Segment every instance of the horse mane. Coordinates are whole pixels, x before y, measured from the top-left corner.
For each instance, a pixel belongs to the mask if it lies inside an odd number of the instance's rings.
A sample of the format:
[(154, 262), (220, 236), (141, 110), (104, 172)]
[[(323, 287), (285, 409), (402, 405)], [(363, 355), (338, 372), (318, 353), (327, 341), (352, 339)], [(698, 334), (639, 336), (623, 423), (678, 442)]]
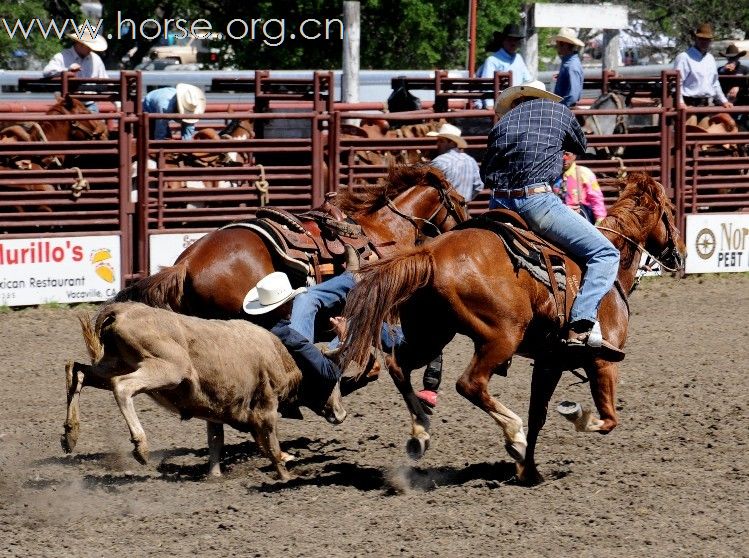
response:
[[(642, 172), (633, 172), (624, 180), (619, 199), (613, 205), (610, 209), (607, 216), (601, 224), (605, 227), (611, 228), (632, 239), (640, 239), (643, 230), (649, 230), (661, 216), (662, 211), (669, 208), (673, 209), (673, 205), (666, 196), (663, 186), (646, 173)], [(633, 249), (627, 258), (635, 257)], [(633, 247), (626, 245), (625, 250)]]
[(346, 214), (372, 214), (387, 205), (388, 201), (413, 187), (421, 185), (439, 187), (446, 182), (443, 174), (437, 169), (427, 164), (418, 164), (414, 165), (396, 165), (389, 168), (387, 177), (376, 184), (354, 188), (347, 188), (339, 191), (332, 202)]

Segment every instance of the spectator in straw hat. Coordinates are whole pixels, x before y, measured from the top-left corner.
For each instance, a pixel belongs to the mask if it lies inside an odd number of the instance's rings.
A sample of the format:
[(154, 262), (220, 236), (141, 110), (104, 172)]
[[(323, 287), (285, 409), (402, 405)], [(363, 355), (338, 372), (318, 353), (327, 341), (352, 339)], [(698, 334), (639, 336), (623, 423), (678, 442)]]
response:
[(558, 76), (554, 89), (554, 93), (562, 98), (561, 103), (569, 107), (574, 107), (582, 96), (584, 74), (578, 50), (585, 45), (577, 36), (576, 32), (570, 28), (561, 28), (559, 32), (553, 39), (554, 45), (561, 60)]
[[(101, 58), (97, 53), (106, 51), (108, 45), (106, 39), (100, 35), (94, 36), (90, 29), (87, 27), (66, 36), (73, 41), (73, 45), (57, 54), (50, 60), (43, 70), (43, 76), (49, 78), (58, 76), (65, 71), (74, 72), (77, 78), (109, 78)], [(98, 112), (98, 107), (94, 101), (85, 101), (85, 105), (90, 112)]]
[(514, 24), (507, 24), (501, 32), (494, 32), (493, 38), (487, 45), (486, 50), (494, 52), (484, 62), (477, 72), (477, 77), (484, 78), (492, 78), (496, 71), (504, 72), (512, 71), (512, 85), (517, 85), (528, 82), (533, 79), (522, 57), (517, 51), (524, 36), (519, 26)]
[[(718, 68), (718, 74), (729, 76), (744, 76), (749, 75), (749, 68), (740, 62), (740, 58), (746, 55), (747, 51), (739, 51), (736, 45), (732, 43), (728, 47), (725, 52), (720, 52), (719, 55), (727, 59), (727, 63)], [(747, 89), (746, 82), (743, 82), (741, 86), (737, 84), (731, 83), (724, 87), (723, 90), (728, 100), (735, 104), (746, 104)], [(746, 116), (742, 114), (737, 117), (737, 119)]]
[(107, 41), (103, 36), (99, 35), (94, 36), (89, 28), (66, 35), (74, 42), (72, 46), (56, 54), (43, 69), (43, 77), (54, 77), (65, 71), (76, 72), (76, 77), (85, 78), (108, 78), (104, 63), (97, 53), (104, 52), (107, 48)]
[[(153, 90), (143, 98), (143, 108), (144, 112), (160, 114), (171, 114), (178, 113), (184, 115), (194, 115), (204, 113), (206, 108), (206, 98), (204, 92), (199, 88), (189, 84), (180, 83), (173, 87), (166, 87)], [(151, 119), (151, 137), (156, 140), (169, 139), (171, 135), (169, 129), (169, 119)], [(195, 123), (199, 120), (191, 118), (181, 118), (181, 139), (186, 140), (191, 139), (195, 132)]]
[(472, 200), (484, 186), (480, 176), (478, 165), (474, 158), (462, 151), (468, 146), (463, 138), (461, 129), (449, 123), (444, 123), (437, 132), (428, 132), (427, 136), (437, 137), (437, 146), (438, 156), (432, 160), (431, 165), (441, 170), (449, 181), (466, 201)]
[(693, 33), (694, 45), (676, 56), (673, 67), (681, 74), (681, 93), (680, 106), (694, 106), (699, 107), (710, 106), (711, 102), (726, 107), (734, 106), (726, 97), (719, 83), (717, 66), (714, 57), (709, 51), (714, 36), (712, 25), (703, 22)]
[(554, 194), (551, 184), (563, 171), (563, 152), (569, 151), (582, 156), (587, 146), (587, 141), (573, 113), (562, 104), (559, 96), (546, 91), (543, 82), (534, 82), (508, 88), (499, 95), (495, 110), (500, 119), (489, 134), (487, 150), (481, 169), (487, 186), (492, 189), (490, 208), (500, 207), (519, 213), (532, 231), (568, 252), (585, 270), (580, 290), (571, 308), (567, 333), (562, 342), (573, 351), (592, 348), (603, 358), (617, 362), (624, 356), (620, 350), (604, 340), (597, 317), (598, 309), (602, 299), (613, 285), (618, 272), (619, 252), (597, 229), (582, 216), (572, 211)]

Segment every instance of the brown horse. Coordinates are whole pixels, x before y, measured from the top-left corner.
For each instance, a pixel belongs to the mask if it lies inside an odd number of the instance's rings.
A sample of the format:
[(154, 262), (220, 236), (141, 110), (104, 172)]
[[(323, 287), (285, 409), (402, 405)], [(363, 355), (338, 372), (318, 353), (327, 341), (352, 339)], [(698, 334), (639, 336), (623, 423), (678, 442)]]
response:
[[(456, 386), (458, 392), (493, 418), (502, 427), (507, 451), (516, 461), (519, 481), (530, 484), (541, 482), (534, 456), (537, 437), (546, 419), (549, 402), (563, 371), (584, 367), (601, 420), (591, 419), (587, 413), (576, 424), (580, 430), (608, 433), (617, 425), (615, 394), (618, 366), (595, 355), (575, 356), (565, 352), (558, 340), (560, 332), (556, 320), (557, 306), (549, 289), (522, 268), (515, 268), (500, 237), (490, 230), (461, 227), (417, 248), (361, 268), (362, 279), (349, 295), (344, 315), (349, 323), (344, 349), (344, 366), (348, 361), (365, 362), (371, 342), (378, 343), (381, 322), (400, 318), (406, 341), (387, 359), (391, 374), (412, 415), (412, 437), (406, 446), (411, 457), (421, 458), (429, 443), (429, 422), (425, 409), (413, 392), (410, 381), (411, 371), (430, 362), (458, 332), (473, 339), (475, 354)], [(604, 334), (612, 344), (622, 348), (626, 340), (629, 317), (627, 297), (635, 283), (641, 252), (656, 253), (663, 266), (682, 268), (684, 246), (675, 227), (671, 205), (661, 185), (644, 173), (631, 173), (619, 198), (602, 224), (601, 229), (622, 253), (617, 286), (605, 296), (598, 314)], [(490, 395), (487, 386), (493, 374), (505, 375), (515, 353), (535, 359), (529, 408), (527, 440), (521, 418)], [(578, 269), (572, 261), (566, 260), (567, 271)]]
[[(281, 263), (260, 235), (249, 228), (231, 227), (213, 231), (190, 246), (180, 255), (175, 264), (126, 288), (115, 297), (117, 301), (133, 300), (183, 313), (205, 317), (228, 318), (246, 318), (242, 306), (246, 293), (265, 275), (282, 268)], [(428, 166), (392, 167), (388, 178), (379, 185), (366, 187), (361, 192), (341, 191), (333, 202), (360, 225), (370, 241), (373, 251), (384, 256), (416, 243), (426, 236), (433, 236), (450, 229), (467, 218), (464, 200), (445, 179), (441, 171)]]
[[(0, 127), (0, 143), (13, 143), (21, 141), (47, 142), (62, 141), (77, 141), (106, 140), (108, 136), (108, 129), (104, 120), (94, 119), (84, 120), (42, 120), (38, 122), (19, 123)], [(66, 96), (58, 98), (56, 103), (44, 114), (48, 115), (58, 115), (91, 114), (82, 102), (66, 94)], [(39, 163), (43, 168), (62, 167), (66, 158), (62, 155), (50, 155), (40, 159)]]

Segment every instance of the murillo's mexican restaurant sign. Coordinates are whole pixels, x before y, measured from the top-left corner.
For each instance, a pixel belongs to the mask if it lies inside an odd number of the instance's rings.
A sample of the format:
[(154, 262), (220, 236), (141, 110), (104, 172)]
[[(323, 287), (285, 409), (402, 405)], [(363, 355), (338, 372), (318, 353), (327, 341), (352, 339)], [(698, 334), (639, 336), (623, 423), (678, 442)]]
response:
[(0, 306), (15, 306), (40, 304), (53, 302), (64, 303), (103, 301), (117, 293), (121, 286), (120, 238), (116, 235), (104, 236), (37, 238), (0, 240)]

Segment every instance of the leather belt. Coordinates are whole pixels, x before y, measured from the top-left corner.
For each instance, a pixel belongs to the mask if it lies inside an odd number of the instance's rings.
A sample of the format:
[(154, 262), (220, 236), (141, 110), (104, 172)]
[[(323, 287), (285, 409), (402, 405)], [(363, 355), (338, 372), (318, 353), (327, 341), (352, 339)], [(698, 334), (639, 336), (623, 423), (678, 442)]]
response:
[(539, 183), (537, 184), (532, 184), (521, 188), (505, 189), (497, 188), (493, 189), (493, 196), (496, 198), (516, 198), (525, 197), (536, 194), (552, 192), (552, 189), (550, 185), (545, 183)]

